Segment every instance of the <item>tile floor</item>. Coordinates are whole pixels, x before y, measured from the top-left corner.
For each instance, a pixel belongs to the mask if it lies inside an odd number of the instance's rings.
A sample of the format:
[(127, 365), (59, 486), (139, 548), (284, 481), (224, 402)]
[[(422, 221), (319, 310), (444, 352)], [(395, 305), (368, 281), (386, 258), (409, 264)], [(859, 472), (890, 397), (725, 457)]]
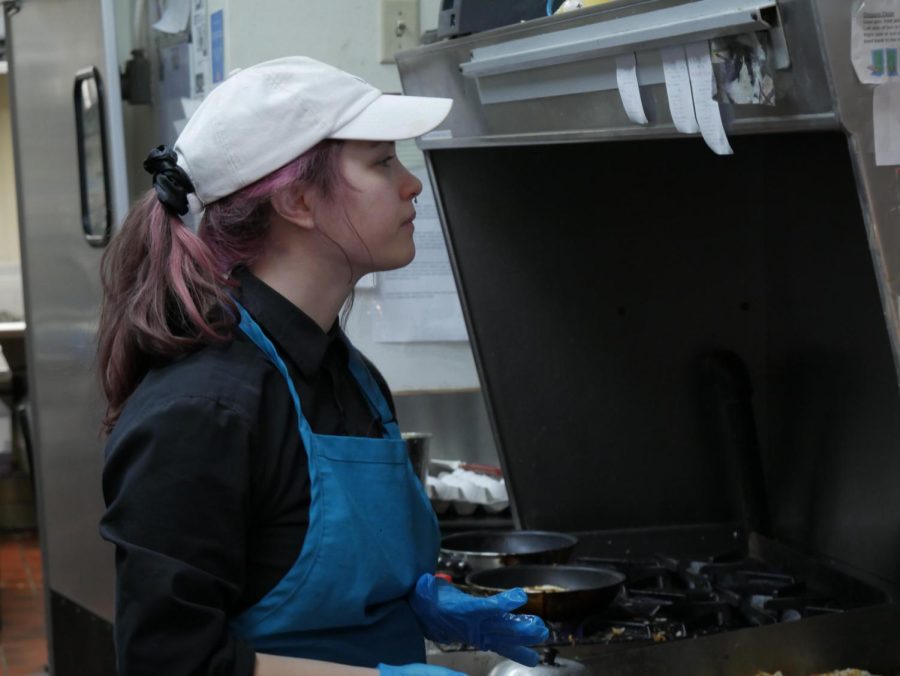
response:
[(39, 543), (36, 533), (10, 535), (0, 533), (0, 676), (42, 676), (46, 675), (47, 653), (44, 622), (44, 602)]

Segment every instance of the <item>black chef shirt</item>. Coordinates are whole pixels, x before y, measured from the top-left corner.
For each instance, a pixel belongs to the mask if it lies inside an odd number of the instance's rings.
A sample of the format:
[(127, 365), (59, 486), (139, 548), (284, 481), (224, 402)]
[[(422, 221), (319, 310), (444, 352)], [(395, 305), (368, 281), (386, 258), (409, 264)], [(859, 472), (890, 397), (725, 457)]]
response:
[[(140, 675), (252, 675), (256, 657), (251, 647), (230, 634), (227, 620), (257, 602), (287, 573), (300, 553), (308, 523), (310, 491), (306, 453), (299, 435), (297, 419), (286, 382), (262, 351), (237, 330), (234, 340), (222, 346), (210, 346), (147, 374), (126, 405), (107, 442), (103, 486), (107, 509), (100, 526), (103, 537), (116, 545), (117, 595), (115, 633), (119, 674)], [(377, 437), (383, 432), (347, 367), (347, 351), (337, 322), (327, 334), (306, 314), (246, 270), (235, 273), (241, 283), (240, 300), (278, 349), (294, 379), (304, 414), (315, 433)], [(393, 409), (389, 391), (379, 373), (368, 364)]]

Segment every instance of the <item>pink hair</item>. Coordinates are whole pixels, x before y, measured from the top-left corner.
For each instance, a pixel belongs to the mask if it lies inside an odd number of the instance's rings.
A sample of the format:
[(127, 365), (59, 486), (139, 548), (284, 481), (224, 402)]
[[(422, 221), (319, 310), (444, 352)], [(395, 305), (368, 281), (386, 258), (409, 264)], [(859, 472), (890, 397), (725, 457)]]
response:
[(167, 213), (151, 189), (133, 208), (105, 253), (101, 265), (103, 297), (98, 334), (98, 362), (101, 384), (108, 404), (103, 426), (108, 433), (118, 419), (125, 403), (151, 367), (164, 363), (209, 344), (231, 339), (236, 313), (229, 293), (234, 284), (227, 276), (237, 266), (251, 264), (259, 254), (268, 231), (272, 195), (298, 185), (316, 186), (331, 200), (342, 182), (337, 161), (341, 146), (340, 141), (323, 141), (295, 160), (246, 187), (207, 206), (197, 235), (190, 231), (177, 217)]

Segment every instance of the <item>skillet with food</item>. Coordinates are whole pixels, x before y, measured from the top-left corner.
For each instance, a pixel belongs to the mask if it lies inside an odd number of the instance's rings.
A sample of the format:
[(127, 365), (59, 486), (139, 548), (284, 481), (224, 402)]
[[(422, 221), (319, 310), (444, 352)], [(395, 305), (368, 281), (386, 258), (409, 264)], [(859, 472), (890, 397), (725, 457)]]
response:
[(480, 571), (470, 574), (466, 579), (467, 584), (476, 591), (487, 593), (495, 593), (516, 587), (523, 587), (528, 595), (528, 601), (521, 611), (539, 616), (547, 621), (571, 620), (580, 619), (609, 605), (620, 590), (625, 580), (625, 574), (605, 568), (558, 565), (521, 565)]

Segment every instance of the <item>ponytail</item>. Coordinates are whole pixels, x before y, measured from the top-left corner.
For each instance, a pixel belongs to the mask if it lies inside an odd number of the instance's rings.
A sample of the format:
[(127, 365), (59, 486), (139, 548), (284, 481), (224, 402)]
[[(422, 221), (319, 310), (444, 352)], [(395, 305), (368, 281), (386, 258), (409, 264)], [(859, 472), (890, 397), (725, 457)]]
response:
[[(174, 213), (180, 207), (167, 191), (151, 190), (134, 206), (102, 258), (101, 269), (103, 296), (98, 334), (98, 369), (107, 407), (102, 427), (108, 434), (118, 419), (125, 404), (150, 369), (175, 360), (208, 344), (231, 340), (237, 314), (230, 292), (234, 285), (228, 276), (236, 266), (252, 264), (259, 256), (269, 228), (272, 194), (299, 185), (316, 186), (327, 200), (334, 200), (345, 184), (338, 162), (342, 141), (328, 139), (320, 143), (286, 165), (230, 195), (207, 205), (197, 234), (188, 229)], [(150, 156), (155, 174), (173, 171), (174, 162), (160, 149)], [(168, 210), (160, 200), (165, 198)]]
[(101, 383), (107, 402), (107, 411), (102, 423), (107, 434), (120, 416), (124, 404), (150, 368), (191, 352), (205, 344), (229, 339), (234, 323), (233, 304), (228, 293), (229, 287), (208, 246), (175, 216), (168, 213), (151, 189), (134, 207), (104, 254), (101, 263), (101, 276), (103, 295), (99, 326), (98, 359)]

